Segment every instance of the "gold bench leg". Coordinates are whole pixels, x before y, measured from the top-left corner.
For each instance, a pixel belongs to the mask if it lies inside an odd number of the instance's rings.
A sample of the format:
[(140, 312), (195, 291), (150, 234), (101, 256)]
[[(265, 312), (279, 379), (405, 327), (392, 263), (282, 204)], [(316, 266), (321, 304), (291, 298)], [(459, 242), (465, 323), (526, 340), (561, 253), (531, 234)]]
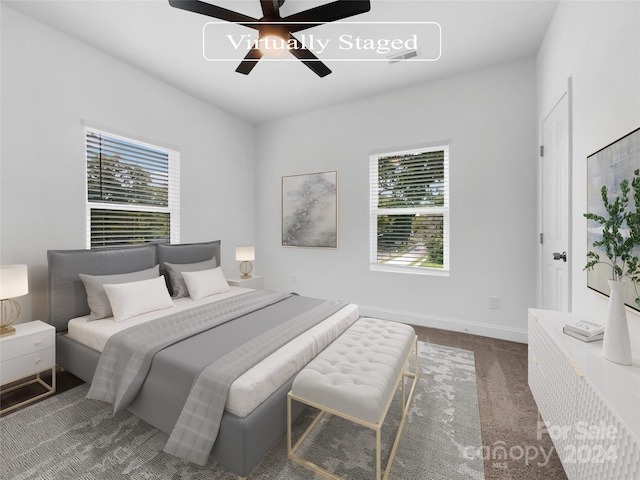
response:
[[(416, 335), (413, 340), (415, 355), (415, 373), (408, 371), (411, 351), (408, 352), (395, 385), (394, 392), (388, 402), (381, 419), (376, 423), (370, 423), (298, 397), (289, 392), (287, 396), (287, 455), (289, 459), (313, 471), (326, 478), (337, 480), (343, 479), (317, 465), (296, 455), (297, 450), (326, 412), (369, 428), (376, 430), (376, 480), (381, 480), (382, 470), (381, 447), (381, 429), (392, 401), (402, 381), (402, 410), (401, 419), (391, 452), (382, 479), (387, 480), (390, 473), (410, 404), (413, 397), (418, 379), (418, 344)], [(292, 445), (291, 401), (293, 400), (316, 408), (320, 411), (296, 443)], [(412, 384), (405, 402), (405, 377), (412, 378)]]
[(381, 427), (379, 426), (376, 430), (376, 480), (380, 480), (381, 476)]

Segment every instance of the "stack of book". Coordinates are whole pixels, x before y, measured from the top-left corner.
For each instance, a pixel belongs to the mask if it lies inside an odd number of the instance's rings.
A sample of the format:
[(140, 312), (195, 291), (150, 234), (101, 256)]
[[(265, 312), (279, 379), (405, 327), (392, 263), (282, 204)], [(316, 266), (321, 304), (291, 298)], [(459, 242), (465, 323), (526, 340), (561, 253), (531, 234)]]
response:
[(565, 324), (563, 328), (564, 333), (585, 342), (590, 342), (600, 340), (602, 340), (604, 336), (604, 327), (598, 324), (584, 320), (577, 320)]

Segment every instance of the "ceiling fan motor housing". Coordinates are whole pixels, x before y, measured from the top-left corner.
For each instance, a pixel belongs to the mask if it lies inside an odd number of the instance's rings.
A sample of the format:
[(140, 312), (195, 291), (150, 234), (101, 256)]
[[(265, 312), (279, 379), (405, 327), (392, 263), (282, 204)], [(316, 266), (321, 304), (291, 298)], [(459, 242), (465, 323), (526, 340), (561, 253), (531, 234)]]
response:
[(284, 25), (265, 24), (259, 26), (259, 38), (263, 38), (268, 36), (281, 38), (282, 40), (287, 41), (289, 37), (290, 32), (288, 26)]

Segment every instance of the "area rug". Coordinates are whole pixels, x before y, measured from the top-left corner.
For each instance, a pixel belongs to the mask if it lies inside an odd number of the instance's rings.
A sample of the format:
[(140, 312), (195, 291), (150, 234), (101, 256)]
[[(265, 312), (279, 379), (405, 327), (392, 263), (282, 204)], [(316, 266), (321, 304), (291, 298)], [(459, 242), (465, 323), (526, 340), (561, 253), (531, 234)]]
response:
[[(0, 453), (2, 478), (15, 480), (30, 479), (185, 479), (230, 480), (236, 477), (213, 461), (202, 467), (165, 454), (162, 450), (167, 440), (166, 435), (127, 412), (113, 415), (109, 404), (84, 398), (89, 387), (85, 384), (0, 419)], [(389, 478), (396, 480), (431, 480), (484, 479), (482, 459), (464, 452), (475, 452), (482, 447), (473, 352), (430, 344), (419, 343), (420, 371), (414, 400), (405, 425)], [(328, 415), (315, 429), (299, 450), (300, 455), (343, 477), (356, 480), (375, 478), (375, 436), (374, 431)], [(286, 435), (263, 458), (250, 475), (250, 479), (311, 480), (319, 477), (302, 467), (289, 461), (286, 456)], [(382, 431), (383, 461), (384, 466), (393, 442), (400, 415), (400, 394), (397, 394)], [(316, 413), (309, 408), (294, 425), (294, 439), (298, 437)]]

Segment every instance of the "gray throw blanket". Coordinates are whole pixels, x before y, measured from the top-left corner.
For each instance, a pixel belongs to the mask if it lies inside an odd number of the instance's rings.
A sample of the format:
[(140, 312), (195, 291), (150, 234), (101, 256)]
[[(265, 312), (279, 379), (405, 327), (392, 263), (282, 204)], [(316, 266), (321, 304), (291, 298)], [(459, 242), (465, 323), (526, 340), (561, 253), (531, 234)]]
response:
[(139, 390), (149, 370), (153, 357), (158, 351), (183, 339), (284, 299), (291, 295), (262, 290), (258, 290), (170, 315), (151, 322), (143, 323), (120, 332), (109, 338), (100, 357), (87, 398), (105, 401), (114, 404), (114, 412), (120, 411), (128, 406)]
[(321, 304), (278, 325), (231, 351), (212, 363), (201, 372), (194, 384), (178, 420), (164, 449), (165, 452), (201, 465), (206, 463), (216, 439), (230, 386), (237, 378), (276, 350), (345, 306), (343, 301), (326, 301)]
[[(114, 403), (114, 412), (123, 409), (135, 398), (150, 368), (153, 356), (162, 349), (191, 336), (286, 299), (292, 295), (259, 290), (171, 315), (158, 320), (133, 327), (115, 335), (108, 341), (102, 354), (87, 397)], [(346, 304), (335, 301), (327, 301), (272, 328), (219, 358), (203, 369), (193, 384), (186, 402), (165, 448), (166, 452), (200, 464), (206, 462), (217, 435), (229, 388), (235, 379), (270, 354), (300, 334), (342, 308)]]

